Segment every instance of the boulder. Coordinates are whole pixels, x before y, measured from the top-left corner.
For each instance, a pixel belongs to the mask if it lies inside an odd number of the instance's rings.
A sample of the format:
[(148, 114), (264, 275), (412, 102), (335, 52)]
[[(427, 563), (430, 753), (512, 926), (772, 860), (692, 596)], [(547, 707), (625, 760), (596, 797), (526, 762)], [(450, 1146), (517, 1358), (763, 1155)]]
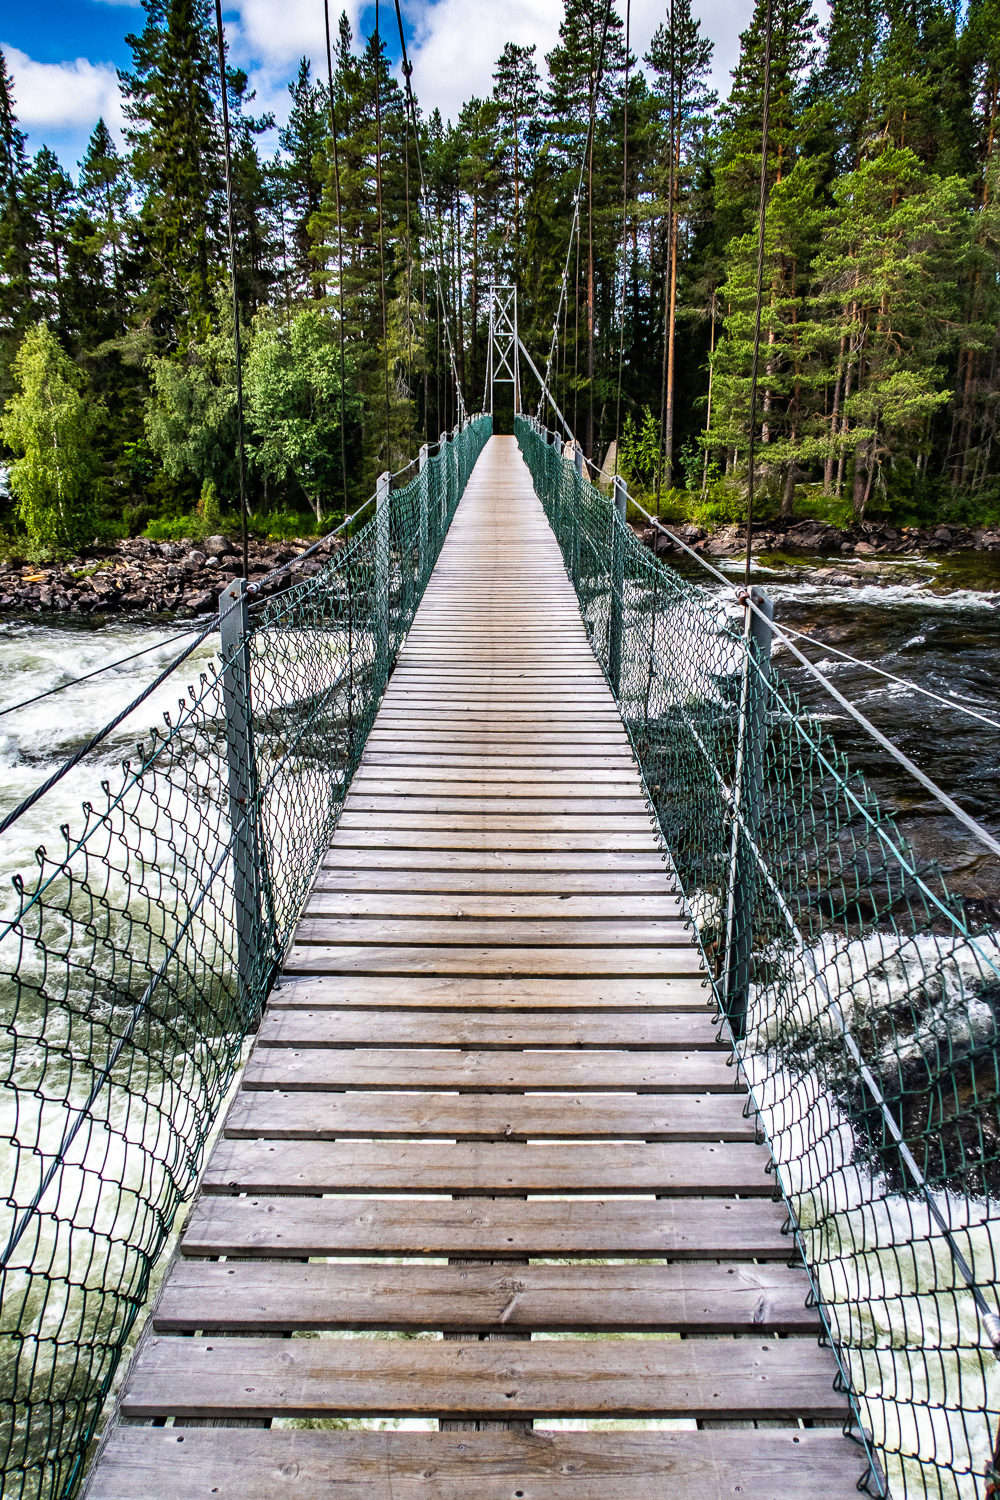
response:
[(188, 566), (194, 568), (200, 568), (206, 563), (206, 554), (200, 550), (192, 549), (186, 556), (185, 561)]
[(221, 558), (233, 553), (234, 549), (228, 538), (222, 535), (214, 535), (207, 538), (203, 544), (203, 550), (208, 557)]

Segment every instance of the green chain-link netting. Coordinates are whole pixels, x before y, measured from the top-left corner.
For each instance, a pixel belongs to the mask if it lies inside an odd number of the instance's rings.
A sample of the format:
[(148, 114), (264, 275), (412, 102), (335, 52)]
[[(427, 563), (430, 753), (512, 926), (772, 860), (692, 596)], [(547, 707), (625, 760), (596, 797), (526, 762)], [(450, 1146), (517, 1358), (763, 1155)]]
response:
[[(610, 499), (588, 482), (536, 422), (518, 419), (518, 440), (557, 538), (594, 648), (614, 689), (670, 854), (695, 919), (715, 989), (766, 1133), (790, 1218), (861, 1423), (871, 1433), (893, 1493), (975, 1496), (992, 1489), (1000, 1377), (990, 1340), (1000, 1248), (1000, 1092), (998, 1088), (1000, 945), (996, 931), (973, 918), (933, 866), (919, 860), (859, 775), (852, 772), (813, 712), (804, 709), (769, 660), (770, 631), (758, 617), (748, 638), (745, 612), (730, 593), (686, 581), (639, 542)], [(962, 1271), (963, 1260), (982, 1299), (979, 1312)]]
[(0, 929), (3, 1024), (3, 1252), (0, 1294), (0, 1463), (4, 1497), (65, 1497), (77, 1488), (87, 1447), (130, 1329), (147, 1294), (151, 1268), (200, 1169), (204, 1144), (328, 841), (400, 644), (408, 629), (462, 491), (493, 424), (484, 416), (447, 441), (406, 486), (385, 494), (374, 516), (313, 576), (258, 604), (231, 608), (223, 620), (223, 664), (190, 687), (162, 728), (152, 730), (114, 781), (103, 781), (76, 826), (66, 825), (37, 853), (37, 868), (18, 880)]

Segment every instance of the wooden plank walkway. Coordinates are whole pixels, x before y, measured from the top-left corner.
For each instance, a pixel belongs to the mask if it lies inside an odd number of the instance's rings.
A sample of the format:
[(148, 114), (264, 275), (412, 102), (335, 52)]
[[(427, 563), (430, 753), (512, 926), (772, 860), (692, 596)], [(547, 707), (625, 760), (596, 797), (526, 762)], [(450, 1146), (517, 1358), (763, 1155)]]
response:
[[(663, 1500), (851, 1496), (863, 1469), (860, 1450), (838, 1430), (849, 1414), (788, 1241), (738, 1080), (717, 1037), (695, 946), (660, 850), (616, 706), (588, 645), (573, 592), (513, 439), (493, 438), (478, 463), (397, 666), (228, 1119), (122, 1395), (120, 1416), (91, 1479), (89, 1500), (321, 1500)], [(337, 1429), (345, 1418), (422, 1419), (422, 1430)], [(567, 1430), (566, 1420), (650, 1422), (652, 1429)]]

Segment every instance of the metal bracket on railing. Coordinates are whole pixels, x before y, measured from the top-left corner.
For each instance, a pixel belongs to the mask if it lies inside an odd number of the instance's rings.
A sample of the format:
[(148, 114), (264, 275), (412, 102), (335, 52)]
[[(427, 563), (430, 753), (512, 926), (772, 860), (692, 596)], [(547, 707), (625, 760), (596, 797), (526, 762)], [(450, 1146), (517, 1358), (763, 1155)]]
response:
[(230, 583), (219, 598), (223, 704), (225, 714), (228, 785), (232, 847), (234, 918), (237, 942), (237, 969), (240, 1003), (245, 1016), (252, 1022), (254, 981), (261, 942), (259, 883), (261, 874), (256, 802), (257, 780), (253, 739), (250, 682), (249, 621), (245, 579), (239, 578)]
[(612, 689), (617, 699), (620, 689), (623, 605), (625, 538), (624, 533), (627, 511), (627, 489), (623, 477), (616, 475), (614, 481), (614, 508), (612, 522), (608, 640), (608, 675)]

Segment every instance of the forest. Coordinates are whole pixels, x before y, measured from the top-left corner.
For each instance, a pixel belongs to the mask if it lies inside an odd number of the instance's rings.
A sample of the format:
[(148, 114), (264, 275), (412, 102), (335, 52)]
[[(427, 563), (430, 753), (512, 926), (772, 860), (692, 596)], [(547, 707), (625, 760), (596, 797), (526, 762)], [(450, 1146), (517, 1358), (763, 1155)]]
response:
[[(454, 122), (409, 104), (381, 34), (355, 39), (346, 16), (333, 17), (329, 55), (300, 61), (284, 126), (256, 110), (245, 72), (227, 66), (226, 96), (232, 132), (232, 211), (250, 522), (257, 532), (280, 537), (321, 532), (460, 417), (483, 408), (489, 283), (517, 286), (521, 336), (589, 457), (602, 464), (611, 444), (635, 493), (654, 498), (663, 515), (732, 522), (745, 513), (762, 165), (765, 8), (772, 16), (755, 466), (760, 515), (995, 525), (1000, 516), (1000, 148), (1000, 0), (837, 0), (821, 26), (808, 0), (757, 0), (726, 99), (710, 89), (712, 49), (688, 0), (671, 0), (645, 56), (630, 51), (627, 19), (606, 0), (566, 0), (557, 45), (547, 55), (509, 42), (496, 62), (490, 96), (470, 98)], [(0, 55), (0, 521), (3, 548), (42, 558), (115, 537), (195, 537), (231, 523), (239, 503), (235, 322), (226, 207), (221, 85), (213, 8), (204, 0), (143, 0), (144, 26), (127, 40), (134, 62), (119, 74), (126, 130), (122, 148), (99, 119), (74, 178), (45, 145), (32, 158), (17, 120), (17, 81)], [(497, 430), (510, 430), (511, 387), (498, 387)], [(524, 408), (538, 410), (542, 392), (523, 365)]]

